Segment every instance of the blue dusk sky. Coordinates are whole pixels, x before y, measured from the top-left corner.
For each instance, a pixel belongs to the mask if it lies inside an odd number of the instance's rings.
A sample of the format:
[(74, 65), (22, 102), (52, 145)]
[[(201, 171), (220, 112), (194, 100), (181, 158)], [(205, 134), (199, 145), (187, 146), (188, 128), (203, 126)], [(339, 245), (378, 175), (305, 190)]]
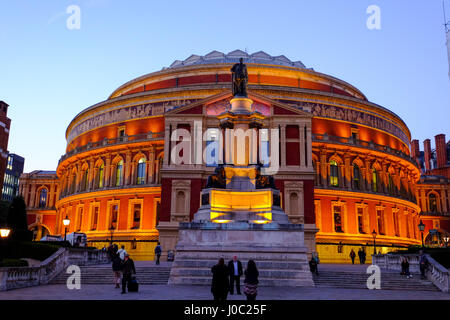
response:
[[(9, 151), (25, 157), (25, 172), (39, 169), (55, 170), (60, 157), (65, 151), (65, 131), (71, 120), (82, 110), (105, 99), (120, 85), (136, 77), (168, 67), (175, 59), (184, 60), (192, 54), (204, 55), (215, 49), (227, 53), (236, 49), (246, 50), (250, 53), (262, 50), (272, 55), (284, 55), (293, 61), (301, 60), (306, 66), (341, 79), (360, 89), (370, 101), (385, 107), (400, 116), (410, 129), (413, 138), (419, 139), (423, 150), (423, 139), (430, 138), (434, 146), (434, 134), (445, 133), (449, 137), (450, 84), (442, 1), (370, 0), (339, 1), (333, 0), (303, 1), (267, 0), (249, 1), (191, 1), (38, 0), (0, 0), (0, 98), (10, 105), (8, 115), (12, 120), (9, 142)], [(366, 23), (370, 15), (366, 11), (371, 4), (380, 7), (381, 29), (369, 30)], [(71, 14), (65, 12), (70, 5), (78, 5), (81, 11), (80, 29), (69, 30), (66, 23)]]

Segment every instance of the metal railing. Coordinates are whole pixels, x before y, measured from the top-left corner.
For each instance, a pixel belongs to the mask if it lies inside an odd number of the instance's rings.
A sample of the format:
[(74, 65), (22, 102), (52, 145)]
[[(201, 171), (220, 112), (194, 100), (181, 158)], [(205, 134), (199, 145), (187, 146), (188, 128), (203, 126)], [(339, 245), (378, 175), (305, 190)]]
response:
[(148, 141), (155, 141), (164, 139), (164, 132), (150, 132), (134, 135), (123, 135), (125, 136), (110, 139), (106, 138), (102, 140), (95, 142), (90, 142), (83, 146), (77, 147), (63, 155), (61, 157), (58, 164), (68, 158), (72, 156), (86, 151), (114, 145), (127, 144)]
[(401, 151), (397, 150), (385, 145), (380, 145), (375, 143), (371, 141), (370, 142), (356, 139), (352, 137), (343, 137), (333, 136), (326, 134), (312, 134), (312, 142), (318, 142), (331, 143), (359, 147), (371, 150), (383, 152), (392, 155), (396, 156), (405, 160), (417, 167), (416, 161), (407, 154)]

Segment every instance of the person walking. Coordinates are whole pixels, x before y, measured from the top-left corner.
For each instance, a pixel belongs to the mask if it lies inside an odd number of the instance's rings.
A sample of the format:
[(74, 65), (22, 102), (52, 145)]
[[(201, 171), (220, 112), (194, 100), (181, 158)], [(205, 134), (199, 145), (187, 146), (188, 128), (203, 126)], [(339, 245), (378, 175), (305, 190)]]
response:
[(112, 260), (112, 268), (114, 273), (115, 281), (115, 288), (120, 288), (121, 274), (122, 266), (122, 262), (119, 256), (117, 255), (115, 255)]
[(211, 290), (215, 301), (226, 301), (229, 289), (229, 270), (225, 264), (224, 259), (220, 258), (217, 264), (210, 269), (213, 275), (212, 279)]
[(230, 260), (228, 264), (229, 273), (230, 277), (230, 294), (233, 295), (234, 293), (234, 282), (236, 282), (236, 291), (239, 296), (241, 294), (240, 289), (240, 278), (243, 274), (242, 264), (241, 263), (237, 258), (237, 256), (233, 256), (233, 260)]
[(314, 256), (312, 254), (312, 256), (309, 262), (310, 270), (311, 272), (316, 274), (317, 275), (318, 275), (318, 271), (317, 262)]
[(401, 268), (402, 270), (401, 274), (404, 275), (406, 275), (406, 278), (410, 278), (413, 276), (410, 274), (409, 267), (409, 263), (407, 258), (405, 257), (403, 257), (401, 264)]
[(363, 264), (362, 249), (359, 249), (358, 252), (358, 257), (361, 265), (362, 264)]
[(428, 260), (423, 251), (424, 250), (420, 250), (419, 255), (420, 253), (419, 260), (419, 265), (421, 274), (421, 278), (423, 279), (427, 278), (426, 277), (425, 273), (428, 265)]
[(125, 257), (125, 256), (127, 253), (123, 244), (121, 247), (122, 248), (118, 250), (117, 253), (122, 261), (124, 261)]
[(362, 260), (361, 264), (365, 264), (366, 258), (366, 253), (362, 248), (361, 250), (361, 254)]
[(350, 257), (353, 265), (354, 265), (354, 263), (356, 255), (353, 249), (352, 249), (350, 253)]
[(154, 251), (156, 258), (156, 265), (159, 265), (160, 263), (160, 257), (162, 252), (162, 248), (161, 247), (160, 242), (158, 242), (156, 247), (155, 247)]
[(112, 243), (108, 246), (107, 251), (107, 253), (110, 261), (112, 262), (113, 261), (115, 257), (114, 248), (113, 244)]
[(246, 296), (248, 301), (253, 301), (256, 299), (257, 293), (257, 289), (259, 273), (255, 263), (254, 260), (249, 260), (247, 266), (247, 267), (244, 273), (245, 276), (244, 281), (244, 293)]
[(127, 284), (131, 282), (132, 278), (132, 274), (136, 274), (136, 270), (135, 268), (134, 261), (130, 258), (128, 253), (127, 252), (124, 256), (124, 260), (122, 263), (122, 291), (121, 293), (124, 294), (126, 293)]

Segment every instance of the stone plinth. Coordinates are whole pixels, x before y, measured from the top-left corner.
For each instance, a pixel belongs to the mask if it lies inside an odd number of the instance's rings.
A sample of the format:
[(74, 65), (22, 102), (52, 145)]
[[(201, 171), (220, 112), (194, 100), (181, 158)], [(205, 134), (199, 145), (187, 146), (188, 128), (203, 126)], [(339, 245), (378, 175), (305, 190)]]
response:
[(235, 254), (242, 261), (244, 270), (249, 259), (253, 259), (256, 263), (260, 273), (260, 286), (314, 286), (306, 255), (307, 249), (304, 245), (303, 225), (270, 223), (266, 224), (257, 224), (242, 222), (225, 223), (221, 224), (212, 222), (200, 223), (180, 223), (179, 241), (176, 247), (176, 255), (170, 275), (169, 284), (211, 285), (211, 267), (217, 263), (219, 258), (223, 257), (227, 263)]

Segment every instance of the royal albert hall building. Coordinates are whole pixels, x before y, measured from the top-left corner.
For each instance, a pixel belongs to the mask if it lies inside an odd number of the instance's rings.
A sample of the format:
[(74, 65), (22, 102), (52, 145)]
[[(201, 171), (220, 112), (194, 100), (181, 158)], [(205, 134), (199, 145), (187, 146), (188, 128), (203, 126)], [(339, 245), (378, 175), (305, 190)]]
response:
[[(420, 209), (416, 203), (416, 183), (421, 176), (417, 163), (410, 156), (411, 133), (400, 117), (386, 108), (368, 101), (364, 94), (349, 83), (306, 67), (299, 61), (293, 62), (284, 56), (271, 56), (262, 51), (252, 54), (237, 50), (226, 54), (214, 51), (204, 56), (193, 55), (183, 61), (176, 61), (169, 67), (134, 79), (117, 88), (107, 99), (83, 110), (72, 120), (66, 131), (67, 147), (58, 164), (54, 178), (59, 182), (52, 206), (43, 200), (44, 182), (33, 186), (22, 182), (20, 190), (29, 208), (29, 223), (35, 227), (38, 219), (48, 233), (64, 235), (63, 219), (67, 216), (70, 220), (68, 232), (83, 231), (94, 246), (103, 247), (112, 237), (115, 243), (123, 244), (134, 259), (152, 259), (156, 239), (161, 242), (165, 255), (176, 246), (179, 222), (191, 221), (200, 204), (200, 192), (214, 168), (201, 162), (178, 167), (169, 164), (170, 150), (177, 142), (170, 138), (170, 132), (181, 127), (194, 135), (202, 133), (210, 126), (217, 127), (217, 116), (227, 110), (231, 97), (231, 66), (243, 57), (249, 73), (248, 94), (253, 101), (253, 108), (266, 117), (264, 127), (279, 131), (279, 169), (274, 181), (281, 194), (281, 204), (292, 222), (305, 224), (305, 239), (310, 251), (317, 251), (323, 262), (348, 262), (350, 250), (367, 249), (368, 259), (373, 251), (374, 234), (378, 253), (421, 243), (418, 227)], [(290, 115), (303, 114), (304, 121)], [(192, 155), (199, 146), (192, 143)]]

